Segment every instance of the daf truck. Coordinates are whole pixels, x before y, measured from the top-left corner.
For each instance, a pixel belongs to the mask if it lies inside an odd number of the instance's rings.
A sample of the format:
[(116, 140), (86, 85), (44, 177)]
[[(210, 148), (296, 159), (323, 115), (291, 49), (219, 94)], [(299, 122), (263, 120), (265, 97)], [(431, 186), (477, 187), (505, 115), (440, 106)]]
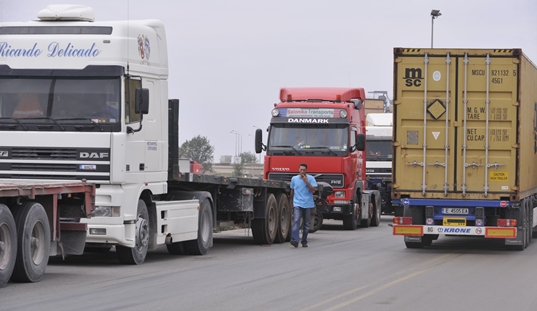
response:
[[(157, 20), (96, 21), (92, 8), (79, 5), (51, 5), (39, 12), (36, 21), (0, 23), (0, 184), (69, 183), (83, 182), (96, 189), (91, 205), (77, 205), (91, 209), (91, 219), (82, 213), (66, 213), (65, 217), (81, 222), (87, 251), (108, 251), (114, 248), (120, 262), (126, 264), (142, 264), (148, 251), (165, 244), (171, 254), (206, 254), (213, 242), (212, 233), (220, 221), (233, 221), (252, 228), (254, 240), (260, 244), (269, 244), (287, 239), (288, 226), (280, 223), (280, 211), (288, 208), (289, 184), (283, 181), (236, 178), (197, 174), (191, 171), (190, 161), (179, 162), (179, 100), (168, 100), (168, 56), (164, 24)], [(35, 191), (29, 191), (27, 198), (7, 202), (0, 199), (0, 203), (12, 208), (16, 204), (26, 205), (34, 201)], [(6, 239), (4, 225), (0, 225), (0, 271), (4, 265)], [(51, 199), (42, 204), (46, 211), (55, 201)], [(60, 191), (56, 195), (65, 198), (70, 194)], [(64, 217), (53, 213), (49, 211), (49, 217)]]

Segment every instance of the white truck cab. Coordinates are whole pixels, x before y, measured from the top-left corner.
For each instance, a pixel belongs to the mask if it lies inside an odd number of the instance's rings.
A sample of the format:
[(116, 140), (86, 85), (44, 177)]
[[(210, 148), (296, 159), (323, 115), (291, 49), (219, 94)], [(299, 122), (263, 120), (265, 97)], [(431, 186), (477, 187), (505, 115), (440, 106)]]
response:
[[(38, 13), (38, 21), (0, 23), (0, 131), (5, 132), (0, 135), (0, 179), (17, 180), (44, 180), (55, 181), (84, 180), (97, 185), (95, 204), (92, 218), (88, 220), (87, 246), (109, 248), (115, 245), (120, 259), (123, 263), (139, 264), (144, 261), (146, 252), (159, 244), (195, 240), (198, 236), (199, 200), (171, 201), (158, 198), (168, 194), (168, 65), (166, 36), (163, 24), (157, 20), (136, 20), (103, 22), (95, 21), (93, 9), (78, 5), (51, 5)], [(212, 231), (207, 235), (199, 252), (204, 253), (212, 243)]]

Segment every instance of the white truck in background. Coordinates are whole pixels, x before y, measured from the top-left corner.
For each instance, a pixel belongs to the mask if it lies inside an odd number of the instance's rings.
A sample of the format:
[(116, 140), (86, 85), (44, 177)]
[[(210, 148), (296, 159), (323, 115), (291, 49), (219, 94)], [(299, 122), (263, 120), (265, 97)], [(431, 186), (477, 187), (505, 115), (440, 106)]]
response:
[(366, 148), (367, 152), (366, 159), (366, 173), (368, 185), (368, 189), (378, 190), (381, 194), (382, 202), (382, 213), (394, 213), (391, 202), (391, 195), (392, 183), (391, 179), (392, 165), (392, 113), (369, 113), (366, 117)]
[[(189, 159), (181, 162), (178, 157), (179, 129), (179, 100), (168, 100), (168, 58), (166, 36), (163, 23), (157, 20), (140, 20), (96, 22), (92, 8), (79, 5), (51, 5), (38, 13), (38, 19), (27, 22), (0, 23), (0, 171), (0, 186), (10, 184), (62, 183), (65, 188), (75, 181), (90, 188), (69, 190), (83, 193), (77, 202), (92, 197), (84, 206), (91, 218), (82, 212), (70, 217), (79, 219), (80, 225), (64, 224), (61, 229), (80, 229), (84, 235), (86, 251), (107, 251), (114, 247), (120, 262), (126, 264), (142, 264), (148, 251), (165, 244), (171, 254), (205, 254), (213, 244), (212, 233), (220, 220), (251, 225), (254, 241), (262, 245), (286, 241), (290, 228), (290, 221), (279, 221), (290, 210), (288, 197), (289, 187), (285, 182), (243, 178), (231, 178), (193, 173)], [(16, 241), (10, 231), (14, 226), (2, 225), (0, 229), (0, 281), (5, 284), (12, 273), (2, 268), (6, 254), (13, 254)], [(12, 217), (3, 216), (12, 201), (0, 199), (0, 215), (12, 223)], [(58, 252), (54, 246), (40, 249), (40, 258)], [(21, 281), (38, 281), (40, 274), (34, 278), (24, 277)], [(43, 203), (45, 208), (56, 200)], [(30, 191), (32, 199), (37, 191)]]

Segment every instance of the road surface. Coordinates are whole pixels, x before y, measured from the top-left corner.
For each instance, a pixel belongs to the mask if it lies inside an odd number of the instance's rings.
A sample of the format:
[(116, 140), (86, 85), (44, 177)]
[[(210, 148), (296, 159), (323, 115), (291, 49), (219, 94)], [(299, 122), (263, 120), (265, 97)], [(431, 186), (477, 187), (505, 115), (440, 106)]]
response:
[(523, 251), (508, 251), (496, 240), (460, 237), (442, 237), (427, 249), (406, 249), (402, 237), (392, 237), (389, 216), (384, 216), (380, 226), (352, 231), (344, 231), (339, 221), (326, 221), (321, 230), (310, 235), (308, 248), (293, 248), (289, 243), (266, 246), (255, 245), (245, 229), (216, 233), (214, 246), (206, 256), (176, 256), (168, 254), (165, 247), (149, 254), (145, 263), (140, 266), (125, 266), (119, 264), (113, 252), (69, 257), (64, 261), (59, 258), (52, 258), (42, 281), (38, 283), (8, 283), (6, 287), (0, 289), (0, 310), (234, 310), (413, 310), (451, 311), (456, 310), (537, 310), (537, 299), (534, 290), (537, 285), (537, 270), (533, 266), (537, 254), (537, 241)]

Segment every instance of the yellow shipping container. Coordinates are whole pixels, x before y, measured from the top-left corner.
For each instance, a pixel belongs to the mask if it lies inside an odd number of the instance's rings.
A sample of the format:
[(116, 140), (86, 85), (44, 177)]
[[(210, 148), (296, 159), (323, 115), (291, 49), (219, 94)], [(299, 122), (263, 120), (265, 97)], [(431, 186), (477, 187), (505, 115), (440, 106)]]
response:
[(516, 202), (537, 192), (537, 67), (518, 49), (426, 49), (394, 48), (394, 129), (393, 186), (392, 199), (459, 199), (500, 200)]

